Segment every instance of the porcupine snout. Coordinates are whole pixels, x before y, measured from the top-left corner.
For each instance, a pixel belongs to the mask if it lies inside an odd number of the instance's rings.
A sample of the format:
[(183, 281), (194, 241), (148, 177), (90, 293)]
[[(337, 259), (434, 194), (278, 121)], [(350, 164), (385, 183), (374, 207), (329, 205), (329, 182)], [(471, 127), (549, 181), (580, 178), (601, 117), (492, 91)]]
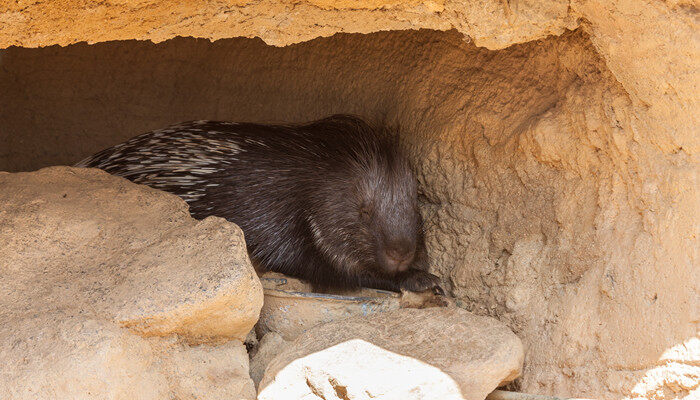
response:
[(387, 265), (394, 273), (398, 272), (402, 272), (408, 269), (408, 266), (412, 263), (415, 253), (415, 245), (411, 245), (406, 241), (390, 244), (389, 244), (384, 251), (384, 255)]

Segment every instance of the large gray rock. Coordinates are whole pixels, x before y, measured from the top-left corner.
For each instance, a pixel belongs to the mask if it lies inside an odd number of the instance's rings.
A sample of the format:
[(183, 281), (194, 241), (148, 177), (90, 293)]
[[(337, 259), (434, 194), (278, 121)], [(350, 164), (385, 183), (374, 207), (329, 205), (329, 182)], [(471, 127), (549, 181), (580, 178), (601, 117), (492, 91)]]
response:
[(220, 218), (191, 219), (185, 203), (175, 196), (131, 183), (98, 170), (54, 167), (30, 173), (0, 174), (0, 310), (0, 393), (8, 393), (7, 398), (130, 398), (155, 399), (167, 397), (216, 399), (228, 392), (225, 398), (252, 398), (256, 395), (248, 373), (248, 359), (241, 342), (256, 322), (262, 303), (262, 288), (249, 261), (240, 228)]
[(407, 309), (386, 312), (368, 317), (353, 318), (317, 326), (300, 336), (269, 363), (259, 387), (258, 400), (285, 399), (424, 399), (453, 399), (482, 400), (497, 387), (518, 377), (522, 367), (524, 352), (521, 341), (503, 324), (492, 318), (477, 316), (456, 307), (443, 308)]

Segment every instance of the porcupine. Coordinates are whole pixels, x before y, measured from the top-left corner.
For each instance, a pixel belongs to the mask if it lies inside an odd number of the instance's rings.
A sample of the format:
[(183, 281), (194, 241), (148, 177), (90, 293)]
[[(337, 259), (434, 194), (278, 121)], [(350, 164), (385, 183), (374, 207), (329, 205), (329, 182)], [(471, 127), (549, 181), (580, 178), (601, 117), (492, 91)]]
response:
[(334, 115), (323, 119), (303, 124), (264, 124), (205, 121), (187, 122), (143, 134), (100, 152), (75, 165), (81, 167), (94, 167), (135, 182), (178, 195), (188, 203), (192, 216), (198, 220), (214, 214), (235, 223), (242, 228), (251, 259), (264, 269), (304, 279), (317, 287), (348, 289), (362, 286), (395, 291), (421, 291), (431, 289), (442, 294), (438, 277), (427, 272), (428, 261), (417, 199), (417, 181), (393, 135), (387, 135), (387, 129), (375, 129), (358, 117), (349, 115)]

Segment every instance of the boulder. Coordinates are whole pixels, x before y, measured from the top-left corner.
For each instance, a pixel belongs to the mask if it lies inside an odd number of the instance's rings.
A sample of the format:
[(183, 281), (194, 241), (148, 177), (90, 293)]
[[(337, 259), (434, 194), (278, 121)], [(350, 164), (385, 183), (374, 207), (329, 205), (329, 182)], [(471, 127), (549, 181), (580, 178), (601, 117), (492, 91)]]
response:
[(523, 364), (524, 350), (521, 341), (504, 325), (495, 319), (475, 315), (456, 307), (442, 308), (435, 307), (423, 309), (404, 309), (323, 324), (305, 332), (283, 350), (270, 362), (260, 383), (258, 400), (278, 399), (284, 393), (285, 399), (368, 399), (372, 398), (393, 399), (453, 399), (482, 400), (497, 387), (518, 377)]
[[(206, 344), (191, 346), (174, 337), (166, 338), (145, 338), (110, 322), (83, 315), (78, 311), (41, 314), (4, 325), (0, 359), (4, 363), (0, 380), (1, 399), (125, 399), (158, 400), (172, 398), (186, 400), (203, 399), (255, 399), (255, 388), (248, 374), (248, 362), (245, 347), (235, 340), (213, 346)], [(14, 334), (8, 334), (8, 328), (15, 329)]]
[(124, 180), (95, 169), (52, 167), (29, 173), (0, 174), (0, 283), (0, 358), (3, 364), (0, 392), (10, 393), (9, 398), (160, 398), (167, 397), (216, 399), (225, 387), (240, 398), (254, 398), (254, 387), (248, 375), (248, 359), (241, 342), (256, 322), (262, 303), (262, 289), (246, 253), (242, 232), (236, 225), (214, 216), (198, 222), (190, 217), (185, 202), (175, 196)]

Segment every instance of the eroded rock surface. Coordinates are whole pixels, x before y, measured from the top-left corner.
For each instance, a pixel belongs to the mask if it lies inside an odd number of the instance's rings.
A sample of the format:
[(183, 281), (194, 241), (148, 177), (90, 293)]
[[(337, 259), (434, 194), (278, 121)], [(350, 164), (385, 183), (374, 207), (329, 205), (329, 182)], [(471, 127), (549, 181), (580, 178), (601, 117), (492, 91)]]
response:
[[(68, 164), (139, 133), (184, 120), (204, 118), (255, 121), (304, 121), (341, 111), (400, 123), (421, 177), (422, 206), (434, 272), (442, 276), (447, 290), (472, 312), (497, 317), (518, 333), (529, 348), (520, 387), (527, 392), (562, 396), (617, 399), (646, 384), (648, 372), (667, 365), (658, 357), (697, 334), (699, 249), (698, 240), (700, 162), (698, 158), (699, 59), (697, 4), (691, 1), (620, 0), (526, 1), (277, 1), (156, 2), (151, 0), (91, 3), (68, 1), (4, 2), (0, 14), (0, 47), (19, 45), (29, 47), (123, 39), (146, 39), (158, 42), (180, 35), (212, 39), (239, 36), (262, 38), (221, 40), (173, 39), (160, 44), (129, 41), (37, 49), (9, 48), (0, 55), (0, 169), (27, 170), (54, 164)], [(273, 47), (331, 35), (345, 33), (281, 48)], [(672, 382), (658, 393), (673, 393)], [(369, 35), (353, 35), (349, 32), (377, 32)], [(453, 31), (408, 30), (422, 28)]]
[(279, 334), (275, 332), (269, 332), (263, 336), (257, 345), (254, 353), (251, 353), (250, 362), (250, 375), (253, 381), (257, 386), (263, 378), (266, 367), (289, 343)]
[(87, 8), (84, 3), (72, 0), (56, 1), (35, 1), (30, 4), (11, 2), (0, 9), (0, 48), (15, 45), (30, 47), (53, 44), (65, 45), (81, 41), (95, 42), (112, 40), (145, 39), (159, 42), (179, 35), (206, 38), (212, 40), (237, 36), (262, 38), (269, 44), (281, 46), (342, 32), (366, 33), (390, 29), (396, 30), (426, 28), (446, 30), (455, 28), (470, 35), (479, 43), (491, 47), (504, 47), (512, 43), (538, 39), (550, 34), (560, 34), (567, 28), (574, 28), (578, 22), (570, 12), (567, 1), (551, 0), (536, 2), (504, 3), (494, 0), (471, 2), (444, 0), (378, 0), (370, 1), (294, 0), (267, 0), (252, 2), (241, 0), (222, 0), (207, 2), (166, 2), (150, 0), (130, 0), (95, 4)]
[(477, 316), (458, 308), (427, 308), (390, 311), (366, 317), (354, 318), (323, 324), (308, 331), (284, 348), (280, 354), (271, 361), (259, 386), (259, 400), (281, 398), (281, 393), (295, 393), (290, 399), (314, 398), (329, 399), (344, 398), (337, 393), (340, 387), (350, 400), (377, 397), (392, 399), (455, 399), (482, 400), (499, 385), (517, 378), (521, 370), (524, 354), (522, 343), (506, 326), (491, 318)]
[(659, 361), (659, 365), (647, 371), (645, 375), (635, 386), (629, 399), (639, 400), (648, 399), (656, 400), (668, 398), (685, 399), (689, 400), (700, 398), (700, 336), (696, 336), (665, 351)]
[(243, 398), (254, 398), (254, 387), (248, 376), (248, 361), (242, 341), (255, 323), (262, 303), (262, 290), (247, 256), (240, 228), (217, 217), (198, 221), (191, 218), (183, 201), (174, 196), (116, 178), (98, 170), (54, 167), (31, 173), (0, 174), (0, 291), (0, 358), (3, 362), (0, 390), (11, 398), (167, 398), (221, 398), (226, 390)]

